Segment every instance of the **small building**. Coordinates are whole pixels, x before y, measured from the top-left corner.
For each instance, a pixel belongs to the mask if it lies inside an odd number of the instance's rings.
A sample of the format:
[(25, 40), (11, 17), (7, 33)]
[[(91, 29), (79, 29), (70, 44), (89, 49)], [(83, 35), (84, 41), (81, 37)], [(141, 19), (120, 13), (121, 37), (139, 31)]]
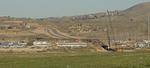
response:
[(0, 42), (0, 48), (6, 48), (11, 47), (9, 46), (13, 43), (7, 42)]
[(45, 47), (50, 46), (49, 42), (47, 41), (34, 41), (33, 44), (33, 46), (41, 47)]
[(55, 44), (59, 47), (87, 47), (87, 43), (79, 42), (80, 43), (75, 42), (73, 43), (57, 43)]
[(0, 48), (22, 48), (26, 46), (24, 45), (22, 45), (17, 42), (0, 42)]
[(136, 43), (135, 44), (135, 48), (148, 48), (149, 46), (149, 44), (145, 42), (138, 42)]

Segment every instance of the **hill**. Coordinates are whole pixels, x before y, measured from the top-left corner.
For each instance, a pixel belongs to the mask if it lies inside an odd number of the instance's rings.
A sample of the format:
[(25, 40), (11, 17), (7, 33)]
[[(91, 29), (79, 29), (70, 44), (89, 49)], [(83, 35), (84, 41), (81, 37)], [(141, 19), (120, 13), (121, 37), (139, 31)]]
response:
[(125, 10), (124, 9), (124, 13), (128, 15), (139, 16), (145, 16), (150, 15), (150, 2), (143, 2), (145, 3), (141, 3), (134, 6)]
[[(97, 13), (89, 14), (74, 16), (66, 16), (58, 18), (51, 17), (42, 19), (45, 21), (45, 20), (53, 23), (57, 26), (60, 26), (56, 28), (63, 32), (68, 33), (71, 35), (77, 36), (81, 36), (101, 38), (106, 39), (106, 32), (104, 31), (107, 27), (108, 26), (110, 21), (109, 22), (109, 17), (110, 15), (111, 19), (110, 19), (112, 23), (111, 26), (113, 27), (113, 31), (109, 34), (113, 35), (113, 32), (116, 39), (128, 39), (130, 38), (135, 39), (139, 38), (140, 39), (146, 39), (147, 37), (147, 17), (150, 13), (150, 2), (146, 2), (144, 3), (138, 4), (130, 8), (124, 10), (118, 11), (119, 10), (103, 12)], [(109, 15), (108, 17), (108, 12), (109, 14)], [(111, 31), (111, 28), (110, 29)]]

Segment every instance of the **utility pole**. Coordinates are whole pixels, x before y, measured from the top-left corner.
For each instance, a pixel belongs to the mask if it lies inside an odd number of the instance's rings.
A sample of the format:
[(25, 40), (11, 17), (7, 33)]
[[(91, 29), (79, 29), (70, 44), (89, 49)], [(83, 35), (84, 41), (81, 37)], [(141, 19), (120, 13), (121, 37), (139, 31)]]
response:
[(108, 46), (109, 48), (111, 46), (111, 42), (110, 35), (110, 31), (108, 25), (107, 26), (107, 31), (106, 29), (107, 34)]
[(149, 16), (147, 17), (148, 19), (147, 25), (148, 29), (147, 27), (148, 33), (148, 37), (147, 35), (148, 39), (147, 37), (148, 41), (150, 40), (149, 37), (150, 33), (149, 30), (149, 25), (150, 19), (149, 21)]
[[(115, 40), (114, 34), (114, 30), (112, 26), (111, 16), (109, 11), (107, 10), (108, 17), (108, 21), (109, 25), (107, 27), (107, 35), (109, 47), (111, 46), (111, 41), (112, 39)], [(110, 34), (113, 34), (111, 35), (113, 36), (111, 40)]]

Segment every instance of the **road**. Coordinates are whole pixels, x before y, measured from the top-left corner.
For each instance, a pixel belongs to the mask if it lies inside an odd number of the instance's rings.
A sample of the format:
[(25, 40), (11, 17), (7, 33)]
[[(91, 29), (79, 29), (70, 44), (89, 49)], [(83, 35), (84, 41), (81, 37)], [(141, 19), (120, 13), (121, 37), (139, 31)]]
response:
[[(43, 25), (45, 26), (41, 25), (35, 25), (38, 27), (32, 31), (30, 31), (36, 34), (44, 34), (52, 38), (59, 39), (88, 39), (90, 38), (82, 37), (72, 36), (67, 33), (62, 32), (56, 28), (50, 25)], [(92, 39), (91, 37), (90, 39)], [(94, 39), (95, 39), (95, 38), (94, 37)]]
[(55, 28), (49, 28), (45, 30), (54, 38), (65, 39), (79, 39), (81, 37), (77, 37), (71, 36), (69, 34), (65, 33), (62, 32)]

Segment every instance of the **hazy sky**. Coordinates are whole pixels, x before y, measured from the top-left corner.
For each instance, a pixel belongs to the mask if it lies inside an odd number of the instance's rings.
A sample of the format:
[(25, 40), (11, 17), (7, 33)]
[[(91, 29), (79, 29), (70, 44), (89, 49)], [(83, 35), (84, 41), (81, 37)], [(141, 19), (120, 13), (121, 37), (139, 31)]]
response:
[(47, 17), (66, 16), (75, 15), (84, 14), (93, 13), (102, 11), (106, 11), (107, 9), (112, 10), (120, 10), (128, 8), (136, 4), (146, 1), (150, 1), (150, 0), (0, 0), (0, 16), (6, 16), (23, 17), (37, 17), (35, 18), (43, 17)]

